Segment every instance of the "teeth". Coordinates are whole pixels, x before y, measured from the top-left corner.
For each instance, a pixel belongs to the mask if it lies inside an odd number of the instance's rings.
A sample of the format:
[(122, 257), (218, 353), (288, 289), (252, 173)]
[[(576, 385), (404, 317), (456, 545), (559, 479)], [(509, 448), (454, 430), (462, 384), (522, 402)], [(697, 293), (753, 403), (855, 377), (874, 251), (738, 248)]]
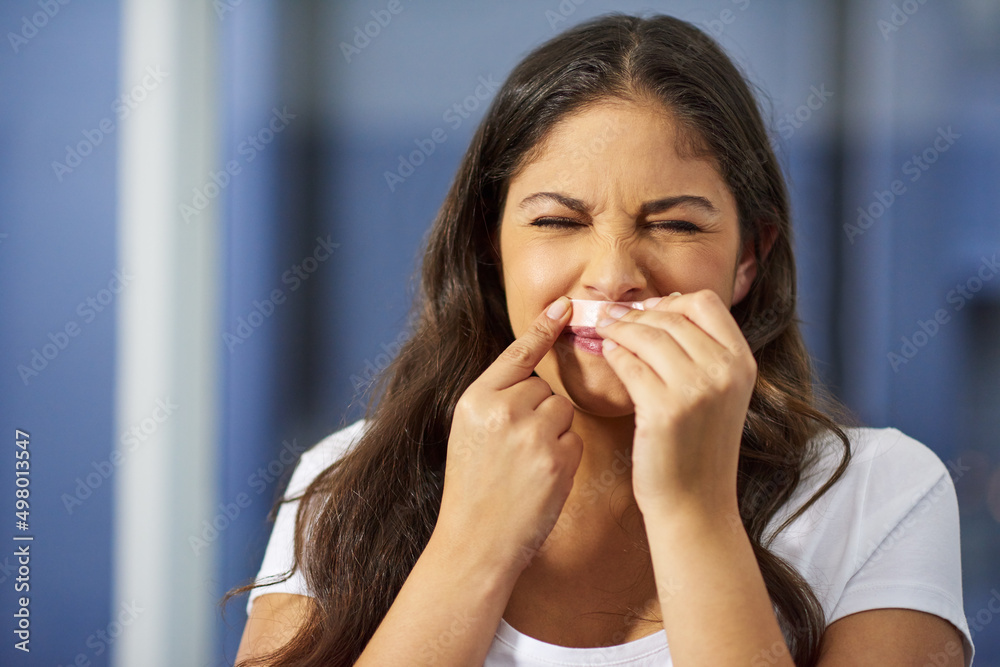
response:
[(592, 328), (596, 326), (597, 322), (607, 316), (607, 308), (615, 304), (638, 310), (644, 310), (642, 302), (615, 302), (595, 300), (571, 299), (573, 310), (571, 319), (567, 326), (574, 328)]

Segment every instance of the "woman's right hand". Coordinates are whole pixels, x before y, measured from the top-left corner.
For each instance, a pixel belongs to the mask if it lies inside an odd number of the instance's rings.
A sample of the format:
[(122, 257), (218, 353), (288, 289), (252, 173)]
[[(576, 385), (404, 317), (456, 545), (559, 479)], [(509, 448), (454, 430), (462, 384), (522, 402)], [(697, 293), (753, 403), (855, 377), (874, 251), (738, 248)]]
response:
[[(570, 430), (575, 409), (569, 399), (553, 394), (549, 384), (531, 373), (558, 338), (570, 317), (571, 301), (561, 296), (469, 386), (457, 402), (450, 432), (442, 500), (435, 536), (462, 547), (474, 545), (512, 574), (519, 575), (553, 529), (570, 491), (583, 451), (583, 440)], [(547, 313), (558, 313), (554, 319)]]

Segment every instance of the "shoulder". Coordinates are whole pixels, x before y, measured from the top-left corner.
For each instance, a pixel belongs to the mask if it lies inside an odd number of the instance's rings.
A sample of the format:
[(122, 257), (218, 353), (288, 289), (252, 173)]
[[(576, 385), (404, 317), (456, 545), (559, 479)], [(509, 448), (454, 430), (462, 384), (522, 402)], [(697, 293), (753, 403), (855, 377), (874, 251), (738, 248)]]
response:
[(353, 423), (327, 436), (302, 453), (290, 480), (285, 495), (289, 497), (301, 494), (319, 474), (342, 457), (355, 446), (364, 433), (368, 422), (362, 418)]
[(865, 459), (868, 470), (868, 478), (869, 502), (877, 502), (880, 498), (877, 493), (892, 494), (905, 490), (909, 498), (916, 500), (944, 484), (950, 486), (952, 482), (949, 472), (949, 466), (954, 467), (954, 463), (950, 462), (946, 465), (936, 453), (924, 444), (894, 428), (877, 429), (854, 429), (868, 432), (870, 440), (874, 442), (870, 455)]
[[(935, 516), (941, 521), (957, 520), (957, 501), (949, 467), (961, 474), (960, 462), (951, 462), (947, 465), (926, 445), (894, 428), (866, 428), (843, 428), (850, 445), (850, 460), (841, 477), (786, 527), (772, 537), (777, 550), (804, 564), (824, 553), (836, 553), (853, 567), (863, 563), (881, 541), (919, 506), (923, 517)], [(803, 472), (800, 482), (787, 502), (770, 520), (769, 529), (774, 532), (793, 514), (809, 502), (834, 474), (844, 454), (844, 443), (833, 432), (825, 432), (810, 443), (816, 453), (815, 461)]]
[[(959, 459), (944, 461), (928, 446), (894, 428), (845, 428), (851, 449), (851, 461), (841, 478), (774, 541), (775, 552), (784, 557), (807, 579), (823, 606), (828, 624), (860, 611), (891, 608), (921, 611), (947, 620), (962, 633), (967, 659), (974, 651), (971, 634), (964, 616), (958, 504), (953, 481), (969, 470)], [(843, 453), (843, 443), (830, 433), (817, 440), (821, 456), (802, 488), (796, 490), (797, 501), (807, 500), (823, 485), (836, 468)]]
[(939, 476), (947, 473), (947, 468), (935, 452), (919, 441), (894, 428), (854, 428), (845, 430), (852, 442), (852, 451), (856, 450), (860, 453), (862, 462), (867, 463), (872, 472), (877, 474), (890, 470), (913, 471), (924, 476)]
[[(772, 549), (795, 566), (813, 586), (830, 615), (850, 582), (874, 590), (896, 584), (908, 576), (912, 587), (926, 588), (939, 577), (935, 587), (952, 599), (960, 599), (961, 586), (955, 562), (959, 549), (957, 500), (948, 465), (960, 472), (959, 462), (945, 464), (929, 447), (894, 428), (844, 428), (850, 444), (852, 459), (841, 477), (819, 498), (786, 527), (773, 536)], [(773, 518), (769, 526), (773, 531), (819, 491), (839, 465), (844, 449), (841, 439), (828, 432), (815, 440), (819, 456), (816, 463), (807, 471), (787, 504)], [(940, 551), (932, 560), (928, 554), (935, 544)], [(923, 559), (912, 560), (919, 552)], [(896, 605), (913, 608), (909, 603)]]
[(359, 420), (326, 437), (301, 454), (284, 494), (285, 501), (280, 504), (274, 524), (256, 580), (258, 585), (250, 593), (247, 603), (247, 614), (252, 614), (254, 600), (265, 593), (270, 600), (278, 600), (269, 594), (288, 594), (293, 602), (300, 596), (312, 596), (300, 567), (293, 570), (297, 507), (303, 492), (316, 477), (350, 450), (360, 439), (367, 425), (364, 420)]
[[(894, 428), (855, 427), (843, 429), (850, 445), (850, 461), (843, 475), (830, 490), (834, 495), (848, 494), (855, 498), (859, 492), (864, 492), (863, 498), (871, 502), (904, 492), (909, 496), (926, 493), (936, 484), (949, 477), (949, 468), (934, 451), (919, 441)], [(844, 444), (833, 432), (825, 431), (810, 443), (817, 455), (815, 463), (803, 473), (802, 481), (795, 495), (801, 500), (806, 500), (824, 484), (836, 470), (844, 453)]]

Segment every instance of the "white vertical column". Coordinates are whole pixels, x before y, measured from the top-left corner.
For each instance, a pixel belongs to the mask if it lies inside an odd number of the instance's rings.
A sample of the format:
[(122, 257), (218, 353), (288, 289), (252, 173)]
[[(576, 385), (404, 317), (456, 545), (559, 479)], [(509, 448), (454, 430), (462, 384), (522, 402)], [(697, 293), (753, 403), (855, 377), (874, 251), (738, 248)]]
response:
[(215, 504), (215, 463), (217, 451), (218, 310), (221, 269), (216, 198), (188, 224), (179, 212), (181, 203), (191, 205), (193, 188), (203, 188), (211, 170), (219, 171), (215, 121), (215, 70), (217, 19), (210, 4), (194, 0), (122, 0), (121, 90), (155, 85), (119, 124), (118, 229), (119, 265), (133, 277), (119, 304), (116, 383), (117, 433), (122, 433), (144, 423), (157, 426), (137, 447), (125, 453), (116, 477), (113, 615), (125, 603), (141, 611), (111, 647), (115, 666), (199, 666), (214, 662), (215, 592), (216, 543), (194, 550), (188, 538), (202, 535), (203, 521), (211, 521)]

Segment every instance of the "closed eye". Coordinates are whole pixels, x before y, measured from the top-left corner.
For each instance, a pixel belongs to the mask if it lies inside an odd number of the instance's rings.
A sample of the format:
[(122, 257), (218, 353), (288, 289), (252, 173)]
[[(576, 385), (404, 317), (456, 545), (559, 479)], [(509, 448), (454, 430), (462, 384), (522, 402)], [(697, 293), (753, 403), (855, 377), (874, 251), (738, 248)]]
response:
[(583, 226), (582, 224), (574, 220), (566, 218), (547, 217), (537, 219), (531, 222), (531, 226), (557, 228), (569, 228)]
[[(688, 221), (662, 221), (645, 224), (643, 227), (655, 232), (667, 232), (685, 234), (693, 234), (702, 231), (700, 227)], [(576, 227), (582, 227), (586, 225), (570, 218), (548, 217), (533, 220), (530, 224), (532, 226), (559, 229), (570, 229)]]
[(688, 234), (692, 234), (702, 231), (699, 227), (693, 223), (686, 221), (664, 221), (660, 222), (649, 223), (647, 227), (655, 231), (661, 231), (659, 230)]

